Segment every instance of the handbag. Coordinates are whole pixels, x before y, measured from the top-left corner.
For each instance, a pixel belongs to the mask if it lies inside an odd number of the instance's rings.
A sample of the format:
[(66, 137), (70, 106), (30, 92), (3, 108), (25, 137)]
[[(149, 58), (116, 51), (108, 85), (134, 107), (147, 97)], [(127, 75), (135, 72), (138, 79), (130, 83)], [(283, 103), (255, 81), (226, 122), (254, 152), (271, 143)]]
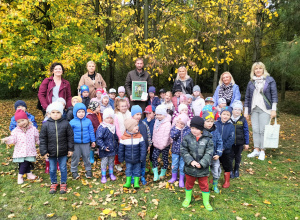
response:
[(274, 125), (271, 125), (271, 118), (269, 124), (265, 125), (264, 138), (264, 145), (263, 143), (264, 148), (278, 148), (279, 142), (280, 125), (278, 124), (277, 123), (277, 118), (275, 118), (275, 122)]

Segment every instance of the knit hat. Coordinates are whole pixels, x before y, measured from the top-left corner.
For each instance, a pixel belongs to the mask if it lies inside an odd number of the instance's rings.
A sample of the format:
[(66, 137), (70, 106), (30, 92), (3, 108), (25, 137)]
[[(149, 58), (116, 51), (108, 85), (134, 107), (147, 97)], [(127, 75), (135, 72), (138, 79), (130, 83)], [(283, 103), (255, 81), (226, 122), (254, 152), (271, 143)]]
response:
[(98, 88), (96, 91), (96, 93), (99, 92), (101, 92), (103, 95), (104, 91), (102, 88)]
[(16, 110), (18, 106), (22, 106), (26, 108), (27, 110), (27, 105), (26, 104), (23, 100), (20, 100), (16, 101), (14, 105), (15, 109)]
[(72, 102), (73, 100), (73, 99), (77, 99), (78, 101), (78, 102), (82, 103), (82, 98), (79, 96), (75, 96), (73, 97), (72, 98)]
[(183, 95), (180, 95), (180, 103), (183, 102), (187, 101), (187, 98), (185, 94), (181, 94)]
[(187, 99), (193, 99), (193, 96), (189, 94), (187, 94), (185, 95)]
[(221, 115), (223, 115), (221, 114), (225, 111), (227, 111), (231, 114), (229, 115), (232, 115), (232, 108), (229, 106), (225, 106), (227, 107), (223, 107), (221, 110), (220, 116)]
[(115, 118), (114, 117), (114, 110), (110, 108), (106, 108), (103, 112), (103, 120), (109, 117)]
[(155, 112), (156, 114), (167, 115), (167, 110), (165, 106), (163, 105), (158, 105), (155, 110)]
[(28, 119), (27, 115), (23, 110), (19, 109), (15, 112), (15, 121), (17, 121), (21, 119)]
[(202, 112), (207, 111), (213, 112), (211, 111), (213, 111), (212, 106), (213, 105), (205, 105), (202, 110)]
[(188, 119), (189, 121), (189, 117), (185, 114), (179, 114), (174, 120), (175, 124), (176, 123), (179, 121), (184, 123), (184, 125), (187, 125)]
[(148, 92), (148, 93), (152, 92), (150, 93), (155, 93), (156, 90), (154, 86), (150, 86), (152, 87), (149, 87)]
[(174, 93), (178, 92), (182, 92), (182, 88), (180, 87), (176, 87), (174, 91)]
[(227, 104), (226, 99), (224, 98), (219, 98), (218, 100), (218, 104), (223, 104), (223, 103)]
[(185, 104), (180, 104), (178, 107), (178, 111), (180, 114), (183, 109), (188, 109), (188, 106)]
[(162, 93), (166, 93), (166, 90), (163, 88), (159, 90), (159, 94)]
[(196, 92), (197, 91), (201, 92), (200, 86), (199, 85), (195, 85), (193, 88), (193, 92)]
[(125, 87), (124, 86), (120, 86), (118, 89), (118, 93), (124, 92), (125, 94)]
[(104, 93), (103, 95), (102, 93), (101, 99), (101, 103), (104, 98), (108, 98), (109, 100), (109, 98), (108, 94)]
[(58, 102), (64, 103), (65, 106), (66, 104), (66, 102), (64, 98), (60, 97), (55, 101)]
[(208, 97), (205, 99), (205, 103), (206, 101), (210, 101), (215, 102), (213, 98), (214, 97)]
[(86, 85), (82, 85), (80, 88), (81, 94), (85, 91), (89, 92), (89, 87)]
[(91, 101), (88, 106), (88, 110), (89, 109), (93, 111), (95, 111), (98, 106), (100, 105), (99, 102), (95, 101)]
[(139, 113), (142, 113), (143, 112), (141, 107), (138, 105), (133, 105), (131, 108), (131, 114), (132, 118), (135, 114)]
[(58, 102), (54, 102), (52, 103), (48, 106), (49, 108), (49, 113), (50, 113), (54, 110), (55, 110), (59, 111), (63, 116), (63, 111), (64, 107), (63, 107), (62, 103)]
[(112, 89), (109, 89), (109, 94), (112, 93), (116, 93), (116, 90), (114, 88), (110, 88)]
[(155, 106), (151, 105), (148, 105), (145, 109), (145, 111), (143, 112), (148, 113), (155, 112)]
[(129, 130), (127, 131), (132, 132), (133, 128), (137, 125), (138, 125), (138, 121), (134, 119), (130, 118), (128, 119), (126, 119), (124, 123), (125, 125), (126, 130)]
[(204, 130), (204, 120), (199, 116), (194, 116), (191, 120), (190, 127), (194, 127), (202, 131)]
[(205, 121), (211, 118), (214, 119), (214, 115), (212, 111), (203, 111), (202, 117), (204, 120)]
[(234, 101), (232, 105), (232, 109), (241, 109), (239, 110), (243, 111), (243, 105), (241, 101), (237, 100), (235, 101)]

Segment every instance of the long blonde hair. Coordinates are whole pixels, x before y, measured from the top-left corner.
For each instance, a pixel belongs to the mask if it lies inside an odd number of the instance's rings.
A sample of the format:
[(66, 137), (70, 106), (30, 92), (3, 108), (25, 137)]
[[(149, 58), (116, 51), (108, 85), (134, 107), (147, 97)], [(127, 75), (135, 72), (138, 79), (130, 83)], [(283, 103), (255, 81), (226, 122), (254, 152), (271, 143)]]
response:
[(254, 74), (256, 66), (262, 67), (263, 69), (263, 74), (264, 72), (263, 77), (266, 78), (267, 76), (271, 76), (270, 75), (267, 71), (265, 65), (261, 62), (255, 62), (252, 66), (250, 76), (250, 77), (252, 80), (255, 75), (255, 72)]
[(117, 98), (116, 100), (115, 98), (115, 105), (114, 103), (115, 107), (115, 113), (121, 112), (120, 111), (120, 107), (119, 107), (122, 102), (125, 102), (127, 106), (127, 101), (125, 99), (121, 99)]
[(227, 71), (223, 72), (220, 76), (219, 85), (221, 86), (223, 83), (223, 79), (222, 79), (224, 74), (229, 74), (231, 78), (231, 80), (230, 84), (231, 82), (233, 86), (235, 83), (235, 82), (231, 73)]
[(187, 74), (187, 70), (185, 66), (180, 66), (177, 71), (177, 75), (176, 80), (179, 80), (180, 79), (179, 72), (180, 69), (184, 69), (185, 73), (186, 73), (185, 78), (185, 80), (189, 79), (191, 77)]

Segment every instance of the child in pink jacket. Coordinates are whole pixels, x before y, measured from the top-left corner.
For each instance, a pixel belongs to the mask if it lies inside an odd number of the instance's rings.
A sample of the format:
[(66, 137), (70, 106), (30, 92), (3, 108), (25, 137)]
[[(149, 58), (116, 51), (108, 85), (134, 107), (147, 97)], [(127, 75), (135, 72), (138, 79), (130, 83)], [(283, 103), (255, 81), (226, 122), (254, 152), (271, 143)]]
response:
[[(153, 131), (153, 137), (152, 139), (154, 148), (152, 156), (153, 170), (152, 168), (154, 175), (154, 181), (156, 181), (160, 178), (164, 178), (166, 171), (168, 167), (168, 155), (170, 147), (171, 140), (170, 136), (171, 126), (171, 117), (167, 112), (167, 111), (165, 107), (166, 106), (160, 105), (155, 109), (156, 119)], [(163, 161), (163, 166), (161, 170), (161, 174), (158, 176), (158, 158), (160, 154), (161, 153), (162, 153)]]
[(36, 161), (36, 154), (37, 156), (36, 148), (36, 144), (39, 144), (39, 133), (38, 131), (29, 120), (25, 112), (20, 109), (15, 112), (15, 119), (17, 123), (17, 127), (10, 133), (12, 135), (1, 140), (7, 144), (14, 144), (15, 146), (13, 154), (13, 162), (19, 163), (18, 185), (23, 183), (23, 176), (26, 172), (28, 179), (34, 179), (37, 177), (31, 173), (32, 163)]

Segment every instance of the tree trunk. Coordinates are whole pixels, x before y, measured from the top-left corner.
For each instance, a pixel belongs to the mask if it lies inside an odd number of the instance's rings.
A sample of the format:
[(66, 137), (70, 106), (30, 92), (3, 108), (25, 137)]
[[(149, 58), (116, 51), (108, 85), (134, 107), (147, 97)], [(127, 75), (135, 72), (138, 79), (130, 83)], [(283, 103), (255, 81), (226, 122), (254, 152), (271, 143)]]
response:
[(254, 45), (253, 60), (252, 58), (253, 63), (256, 62), (260, 61), (261, 57), (261, 45), (263, 34), (263, 30), (262, 26), (263, 22), (263, 13), (261, 10), (257, 12), (256, 17), (256, 24), (254, 40)]
[[(213, 92), (214, 92), (217, 86), (218, 77), (219, 63), (218, 63), (220, 55), (220, 48), (219, 50), (220, 44), (220, 21), (218, 25), (218, 30), (216, 46), (217, 48), (216, 52), (215, 65), (214, 67), (215, 69), (213, 83)], [(221, 8), (221, 3), (219, 3), (218, 16), (219, 19), (221, 19), (221, 15), (222, 11)]]

